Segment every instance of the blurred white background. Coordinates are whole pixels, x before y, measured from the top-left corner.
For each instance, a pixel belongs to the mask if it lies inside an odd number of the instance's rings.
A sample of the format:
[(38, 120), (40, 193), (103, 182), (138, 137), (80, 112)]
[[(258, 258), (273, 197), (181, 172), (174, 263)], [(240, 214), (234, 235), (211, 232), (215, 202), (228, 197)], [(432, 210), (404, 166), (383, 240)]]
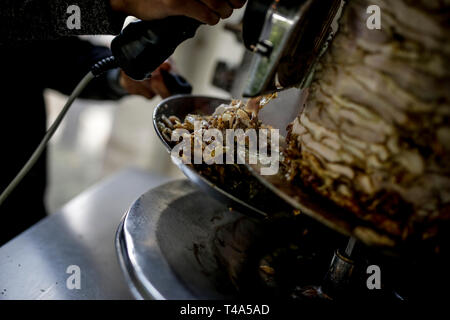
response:
[[(126, 167), (134, 166), (172, 177), (183, 177), (182, 173), (171, 163), (169, 156), (157, 137), (152, 124), (152, 113), (160, 98), (149, 100), (135, 96), (129, 96), (117, 102), (107, 101), (76, 100), (63, 123), (52, 140), (48, 150), (49, 181), (46, 199), (48, 211), (52, 213), (87, 188), (107, 176)], [(234, 35), (223, 28), (225, 23), (239, 23), (243, 13), (242, 9), (235, 12), (232, 17), (213, 27), (202, 26), (198, 31), (196, 37), (187, 41), (178, 48), (174, 55), (174, 60), (178, 71), (193, 85), (195, 94), (229, 97), (228, 93), (211, 85), (216, 62), (221, 60), (232, 66), (240, 65), (245, 48), (236, 39)], [(64, 95), (48, 89), (45, 94), (49, 124), (55, 119), (66, 99)], [(91, 42), (108, 45), (113, 37), (107, 36), (88, 37)]]

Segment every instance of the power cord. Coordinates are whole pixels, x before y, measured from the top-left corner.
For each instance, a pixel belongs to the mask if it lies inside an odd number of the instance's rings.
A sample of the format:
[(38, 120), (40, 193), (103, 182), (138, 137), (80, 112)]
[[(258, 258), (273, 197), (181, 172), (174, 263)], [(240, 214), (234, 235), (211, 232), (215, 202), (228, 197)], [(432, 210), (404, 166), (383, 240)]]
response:
[(92, 79), (109, 70), (117, 67), (117, 63), (114, 57), (112, 56), (101, 60), (92, 67), (90, 72), (85, 75), (75, 88), (69, 97), (62, 110), (46, 133), (41, 142), (32, 155), (16, 176), (2, 193), (0, 196), (0, 207), (8, 197), (23, 179), (35, 164), (44, 151), (48, 143), (58, 128), (69, 109), (75, 100), (90, 82)]

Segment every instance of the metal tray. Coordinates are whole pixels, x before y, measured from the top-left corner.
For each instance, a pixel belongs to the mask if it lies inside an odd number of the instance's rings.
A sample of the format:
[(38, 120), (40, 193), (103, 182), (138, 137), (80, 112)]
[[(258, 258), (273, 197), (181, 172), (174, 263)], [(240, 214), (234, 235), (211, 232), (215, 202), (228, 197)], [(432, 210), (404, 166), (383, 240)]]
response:
[(135, 201), (121, 221), (116, 236), (116, 248), (120, 264), (133, 294), (138, 299), (178, 300), (205, 299), (225, 299), (233, 296), (233, 290), (229, 290), (229, 279), (225, 272), (221, 270), (218, 261), (214, 259), (212, 238), (218, 226), (232, 222), (244, 217), (236, 211), (230, 212), (225, 205), (206, 195), (186, 179), (165, 184), (148, 192)]
[[(270, 221), (252, 218), (235, 211), (230, 211), (227, 206), (206, 195), (187, 179), (168, 183), (147, 192), (134, 202), (122, 220), (116, 234), (116, 249), (121, 268), (134, 296), (138, 299), (148, 299), (169, 300), (258, 298), (267, 299), (288, 298), (298, 283), (302, 281), (307, 284), (320, 284), (327, 269), (335, 247), (346, 243), (346, 238), (303, 215), (299, 216), (294, 219), (280, 219)], [(260, 274), (260, 263), (270, 256), (275, 257), (274, 252), (278, 258), (283, 257), (283, 264), (276, 263), (279, 277), (275, 279), (268, 279)], [(297, 249), (292, 249), (295, 242)]]

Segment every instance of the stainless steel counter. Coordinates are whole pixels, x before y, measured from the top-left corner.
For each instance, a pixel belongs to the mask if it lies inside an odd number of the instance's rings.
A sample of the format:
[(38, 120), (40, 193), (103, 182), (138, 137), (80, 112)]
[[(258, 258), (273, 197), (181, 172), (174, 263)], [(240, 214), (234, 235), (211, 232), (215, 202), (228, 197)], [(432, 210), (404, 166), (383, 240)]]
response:
[[(123, 215), (136, 198), (148, 190), (168, 181), (168, 178), (134, 169), (127, 169), (90, 188), (64, 206), (61, 211), (46, 218), (0, 248), (0, 299), (133, 299), (118, 264), (114, 243), (115, 232)], [(68, 266), (79, 266), (81, 289), (67, 289), (66, 280), (74, 274), (66, 273)]]

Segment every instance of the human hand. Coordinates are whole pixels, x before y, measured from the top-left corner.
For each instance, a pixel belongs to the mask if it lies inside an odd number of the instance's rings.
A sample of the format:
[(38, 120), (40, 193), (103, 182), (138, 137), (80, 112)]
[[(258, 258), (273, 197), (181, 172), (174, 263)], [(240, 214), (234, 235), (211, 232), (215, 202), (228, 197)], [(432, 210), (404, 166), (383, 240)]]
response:
[(161, 70), (171, 71), (172, 67), (171, 63), (168, 61), (166, 61), (152, 73), (150, 78), (144, 80), (138, 81), (133, 79), (128, 76), (121, 69), (119, 79), (119, 84), (130, 94), (135, 95), (139, 95), (150, 99), (158, 95), (165, 98), (171, 95), (171, 93), (165, 84), (163, 78), (161, 74)]
[(170, 16), (184, 15), (195, 19), (201, 22), (211, 25), (217, 24), (221, 18), (224, 19), (230, 17), (234, 9), (240, 8), (244, 5), (246, 0), (110, 0), (111, 8), (116, 11), (122, 12), (128, 15), (135, 16), (140, 19), (145, 20), (161, 19)]

